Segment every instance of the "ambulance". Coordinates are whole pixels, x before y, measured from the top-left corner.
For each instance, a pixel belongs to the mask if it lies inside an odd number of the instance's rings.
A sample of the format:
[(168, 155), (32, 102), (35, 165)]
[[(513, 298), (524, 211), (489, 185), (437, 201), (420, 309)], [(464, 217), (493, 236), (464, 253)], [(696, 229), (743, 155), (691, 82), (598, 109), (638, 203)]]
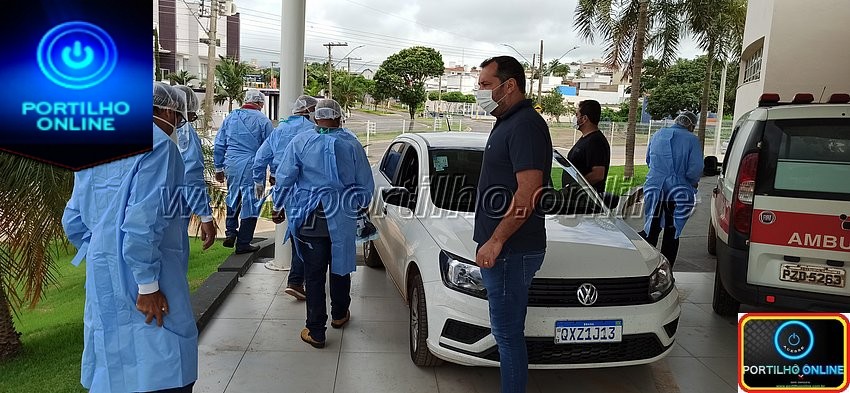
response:
[(742, 304), (774, 307), (787, 310), (850, 312), (850, 288), (847, 271), (850, 266), (850, 94), (833, 94), (821, 103), (815, 103), (813, 94), (796, 94), (791, 102), (780, 102), (779, 94), (762, 94), (758, 107), (743, 115), (734, 128), (712, 197), (711, 214), (708, 231), (708, 251), (717, 257), (712, 309), (720, 315), (735, 315)]

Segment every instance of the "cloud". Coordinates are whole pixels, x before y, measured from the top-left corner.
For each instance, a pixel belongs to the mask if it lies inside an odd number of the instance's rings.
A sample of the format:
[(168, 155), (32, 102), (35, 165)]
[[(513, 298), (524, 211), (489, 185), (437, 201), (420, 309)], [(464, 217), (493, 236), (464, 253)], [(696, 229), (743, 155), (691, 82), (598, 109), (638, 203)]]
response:
[[(542, 0), (526, 3), (505, 0), (495, 1), (421, 0), (310, 0), (307, 4), (305, 50), (311, 61), (318, 61), (327, 56), (327, 48), (321, 45), (328, 42), (348, 42), (349, 48), (333, 48), (334, 59), (340, 59), (356, 46), (361, 45), (351, 56), (363, 60), (352, 60), (352, 68), (375, 68), (388, 56), (404, 48), (416, 45), (431, 46), (441, 52), (446, 63), (461, 63), (476, 65), (487, 57), (504, 54), (520, 57), (511, 49), (500, 44), (505, 43), (512, 45), (528, 60), (540, 51), (540, 39), (544, 40), (544, 60), (549, 61), (562, 55), (575, 46), (580, 46), (561, 61), (588, 61), (603, 57), (603, 44), (593, 45), (579, 38), (574, 29), (574, 12), (578, 0)], [(244, 60), (256, 59), (263, 64), (279, 58), (281, 0), (237, 0), (237, 6), (242, 12), (242, 51)], [(691, 39), (683, 39), (679, 56), (689, 58), (701, 54)]]

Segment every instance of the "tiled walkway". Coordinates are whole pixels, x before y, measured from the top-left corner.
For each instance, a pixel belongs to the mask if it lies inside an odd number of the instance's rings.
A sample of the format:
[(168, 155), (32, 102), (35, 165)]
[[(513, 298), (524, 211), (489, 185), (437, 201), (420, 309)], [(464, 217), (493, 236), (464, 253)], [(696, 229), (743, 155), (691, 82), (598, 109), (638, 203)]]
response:
[[(314, 349), (300, 341), (299, 334), (304, 325), (305, 305), (284, 294), (286, 272), (268, 271), (258, 262), (244, 276), (200, 338), (200, 377), (194, 392), (299, 393), (303, 392), (338, 393), (346, 392), (393, 393), (416, 392), (498, 392), (498, 369), (446, 365), (434, 368), (419, 368), (412, 363), (408, 354), (407, 309), (396, 289), (383, 271), (360, 266), (353, 276), (352, 290), (351, 321), (343, 330), (328, 329), (327, 346), (323, 349)], [(683, 298), (683, 313), (674, 350), (667, 358), (650, 365), (632, 367), (579, 370), (531, 370), (528, 392), (662, 392), (715, 393), (735, 391), (736, 333), (734, 321), (717, 317), (710, 309), (713, 273), (677, 273), (677, 285)]]

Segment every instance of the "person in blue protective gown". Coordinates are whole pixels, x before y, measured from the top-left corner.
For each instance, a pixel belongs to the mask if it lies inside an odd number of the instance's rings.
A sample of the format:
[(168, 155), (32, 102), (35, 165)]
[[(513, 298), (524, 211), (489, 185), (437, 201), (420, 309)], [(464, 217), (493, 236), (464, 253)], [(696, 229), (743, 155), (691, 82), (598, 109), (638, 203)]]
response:
[(190, 301), (187, 277), (189, 248), (186, 227), (188, 208), (180, 188), (183, 184), (184, 165), (176, 143), (171, 138), (186, 117), (185, 108), (180, 108), (177, 97), (180, 92), (163, 83), (154, 83), (153, 99), (152, 151), (76, 172), (73, 192), (63, 214), (63, 225), (68, 239), (79, 250), (72, 263), (78, 264), (85, 258), (86, 280), (86, 299), (84, 315), (84, 345), (81, 369), (81, 384), (92, 392), (191, 392), (198, 375), (198, 334)]
[[(313, 117), (318, 99), (307, 95), (300, 95), (294, 103), (292, 111), (293, 115), (282, 121), (269, 137), (260, 147), (254, 159), (253, 166), (253, 175), (256, 197), (260, 199), (265, 191), (267, 169), (270, 169), (269, 183), (274, 187), (275, 181), (274, 174), (283, 158), (287, 146), (296, 136), (302, 133), (316, 133)], [(291, 242), (292, 251), (291, 268), (287, 280), (287, 288), (283, 291), (298, 300), (306, 300), (306, 291), (304, 287), (304, 264), (295, 249), (295, 243)], [(273, 216), (281, 213), (273, 212)]]
[(703, 151), (700, 141), (693, 133), (698, 118), (691, 112), (684, 112), (676, 117), (674, 126), (663, 128), (653, 135), (648, 147), (646, 161), (650, 168), (643, 188), (645, 217), (645, 225), (640, 235), (652, 245), (656, 247), (663, 228), (663, 239), (660, 252), (668, 259), (672, 268), (677, 256), (682, 229), (695, 208), (697, 187), (703, 170)]
[[(301, 331), (301, 339), (316, 349), (325, 346), (327, 315), (325, 284), (330, 265), (331, 327), (342, 328), (349, 320), (351, 273), (355, 271), (356, 235), (356, 222), (359, 212), (371, 203), (374, 186), (371, 170), (364, 149), (350, 133), (341, 128), (342, 108), (335, 100), (321, 100), (316, 106), (315, 116), (318, 133), (301, 133), (288, 145), (283, 159), (276, 171), (274, 211), (285, 210), (288, 223), (286, 238), (292, 237), (296, 244), (296, 250), (304, 261), (307, 298), (306, 328)], [(282, 223), (283, 215), (277, 215), (274, 220)]]
[(265, 101), (263, 93), (255, 89), (248, 89), (246, 94), (243, 106), (230, 113), (224, 121), (216, 136), (214, 146), (214, 165), (216, 173), (216, 180), (222, 183), (227, 182), (227, 213), (225, 239), (222, 244), (226, 247), (235, 247), (235, 254), (256, 252), (260, 247), (251, 245), (251, 243), (263, 200), (256, 199), (252, 177), (252, 167), (257, 151), (273, 130), (272, 122), (261, 112)]
[(201, 220), (200, 233), (204, 251), (214, 243), (217, 232), (213, 219), (207, 185), (205, 178), (204, 158), (201, 141), (192, 123), (198, 119), (197, 113), (200, 104), (197, 95), (189, 86), (176, 86), (185, 96), (187, 112), (187, 122), (177, 130), (178, 147), (183, 159), (185, 168), (184, 179), (185, 184), (184, 195), (192, 212)]

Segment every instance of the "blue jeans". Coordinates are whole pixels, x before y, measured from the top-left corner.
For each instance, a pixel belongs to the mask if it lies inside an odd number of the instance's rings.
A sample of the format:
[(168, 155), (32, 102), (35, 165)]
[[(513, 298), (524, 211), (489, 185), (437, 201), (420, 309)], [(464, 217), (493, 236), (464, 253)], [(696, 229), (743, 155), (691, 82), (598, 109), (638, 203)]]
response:
[[(315, 237), (299, 235), (296, 239), (296, 246), (304, 262), (305, 282), (305, 287), (307, 295), (306, 304), (307, 311), (306, 326), (310, 332), (310, 336), (317, 341), (324, 342), (326, 338), (327, 309), (325, 287), (326, 280), (331, 262), (331, 237)], [(331, 301), (331, 315), (334, 320), (344, 319), (351, 303), (350, 293), (351, 281), (350, 274), (343, 276), (330, 273), (329, 285)]]
[(293, 238), (293, 241), (291, 241), (292, 249), (291, 267), (287, 282), (288, 285), (300, 286), (305, 284), (303, 283), (305, 282), (304, 277), (305, 271), (304, 262), (298, 254), (296, 247), (296, 242)]
[(240, 249), (248, 247), (253, 239), (255, 229), (257, 222), (257, 218), (250, 218), (242, 219), (240, 223), (239, 217), (241, 210), (242, 196), (241, 191), (238, 197), (235, 210), (228, 206), (227, 206), (226, 229), (225, 233), (227, 238), (236, 237), (236, 245), (237, 249)]
[(500, 357), (501, 393), (525, 392), (528, 378), (528, 359), (524, 328), (527, 313), (528, 293), (533, 277), (542, 265), (546, 250), (527, 252), (515, 252), (505, 249), (501, 254), (491, 269), (481, 269), (483, 281), (487, 292), (492, 333), (497, 343)]

